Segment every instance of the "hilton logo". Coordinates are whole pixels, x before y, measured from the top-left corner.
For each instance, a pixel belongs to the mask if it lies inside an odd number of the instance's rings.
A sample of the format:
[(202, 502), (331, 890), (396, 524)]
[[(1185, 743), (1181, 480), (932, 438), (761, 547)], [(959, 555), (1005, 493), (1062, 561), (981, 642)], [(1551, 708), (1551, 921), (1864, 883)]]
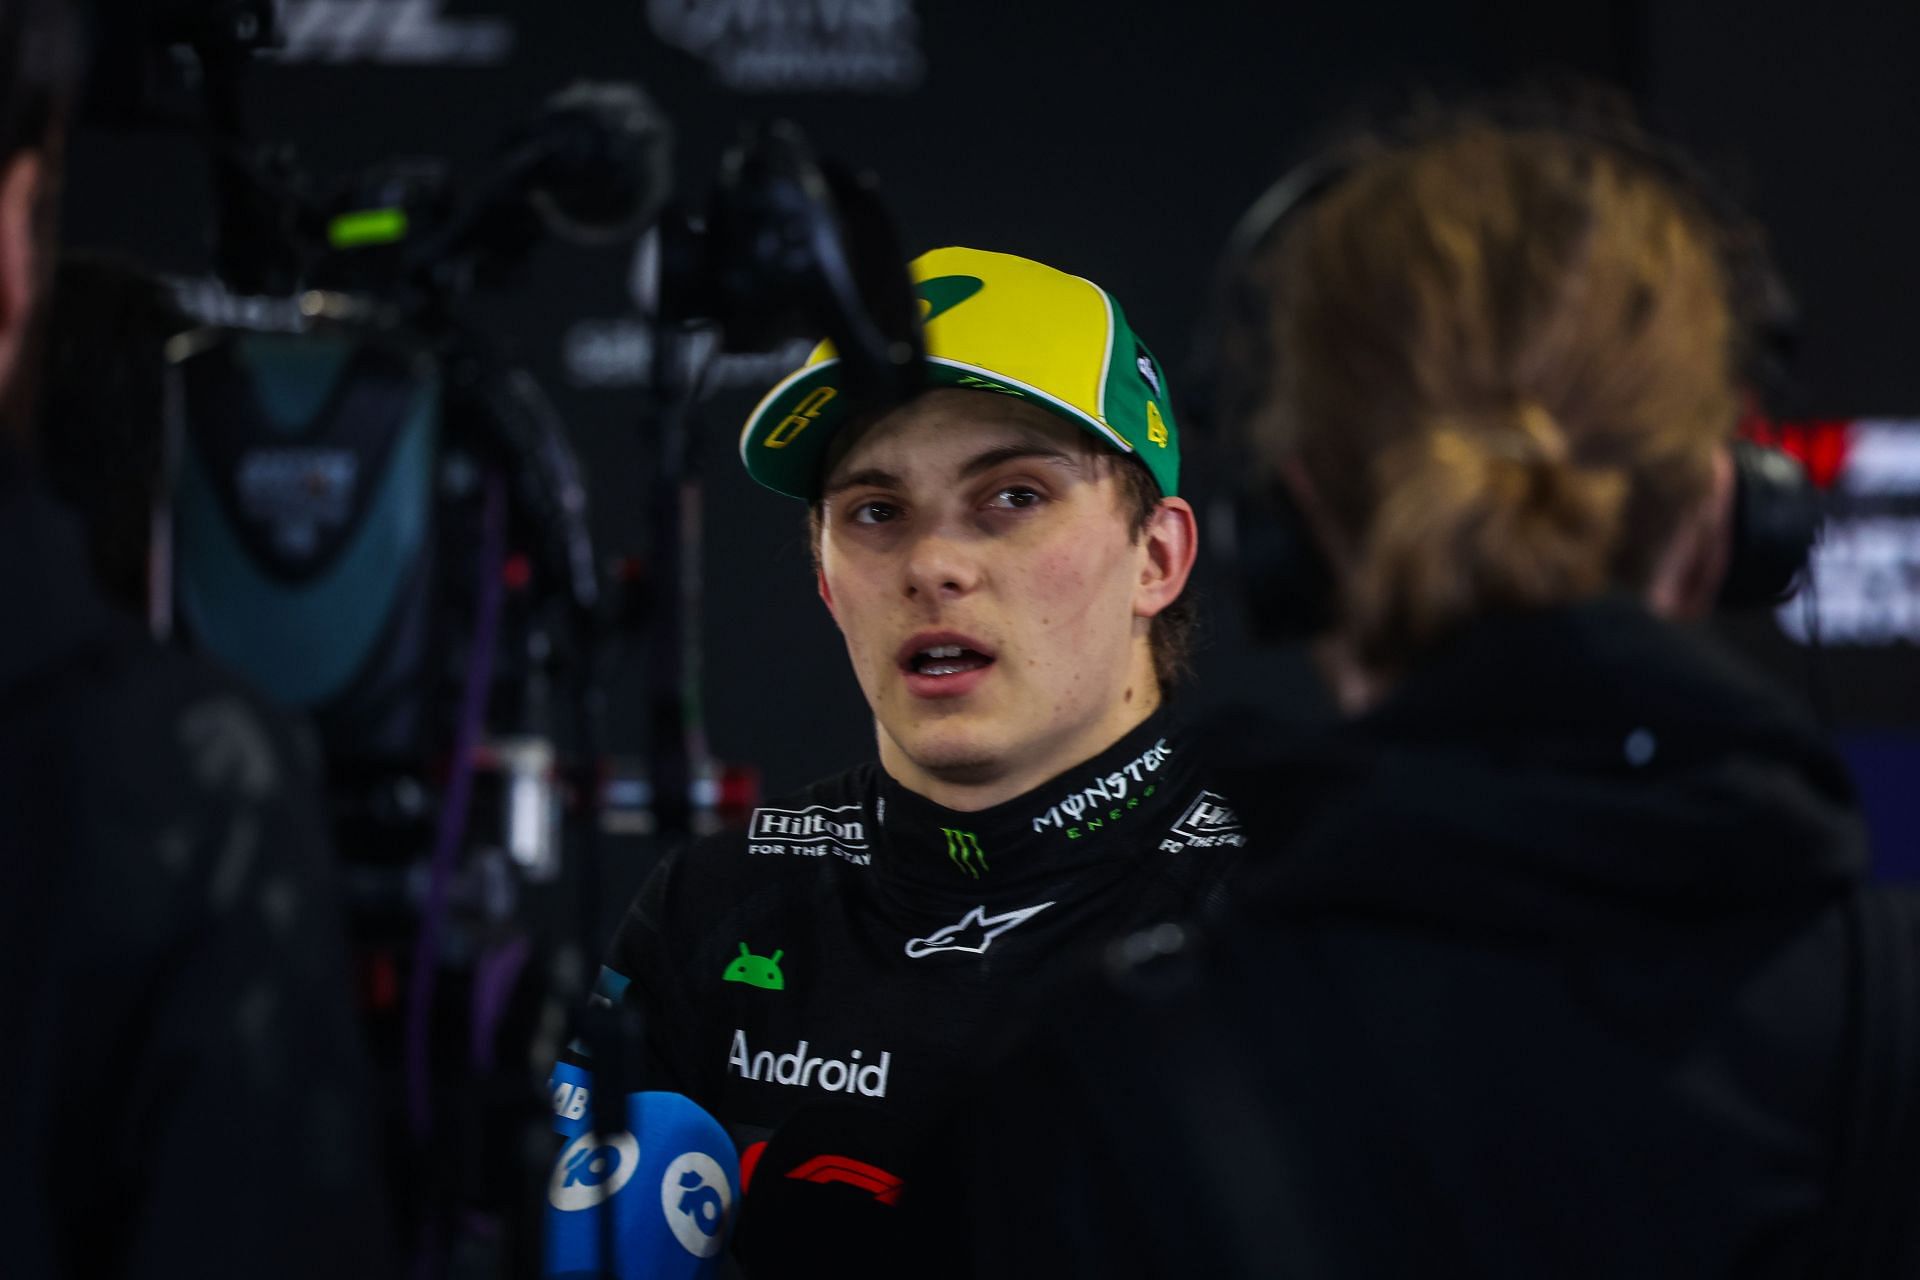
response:
[(816, 806), (801, 810), (759, 808), (751, 815), (750, 838), (756, 840), (782, 840), (789, 843), (812, 843), (826, 841), (865, 847), (864, 826), (858, 804), (834, 807)]
[(1162, 848), (1170, 852), (1185, 848), (1227, 846), (1242, 846), (1246, 843), (1237, 816), (1222, 797), (1210, 791), (1202, 791), (1192, 802), (1169, 833), (1183, 839), (1185, 844), (1178, 844), (1171, 840), (1162, 842)]

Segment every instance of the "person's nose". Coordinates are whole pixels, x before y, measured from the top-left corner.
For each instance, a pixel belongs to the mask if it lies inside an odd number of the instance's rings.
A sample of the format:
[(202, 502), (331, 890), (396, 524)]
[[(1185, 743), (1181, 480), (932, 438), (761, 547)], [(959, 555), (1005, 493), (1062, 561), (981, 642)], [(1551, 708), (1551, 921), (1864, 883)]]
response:
[(928, 527), (913, 539), (907, 550), (904, 589), (909, 600), (929, 602), (962, 597), (979, 587), (982, 572), (977, 541), (953, 521), (943, 520)]

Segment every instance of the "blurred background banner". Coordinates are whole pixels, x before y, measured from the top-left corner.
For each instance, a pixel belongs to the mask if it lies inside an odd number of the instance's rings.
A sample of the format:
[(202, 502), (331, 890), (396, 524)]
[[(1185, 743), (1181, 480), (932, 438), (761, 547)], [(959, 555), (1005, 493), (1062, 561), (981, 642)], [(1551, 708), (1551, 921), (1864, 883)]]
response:
[[(1799, 299), (1804, 336), (1793, 391), (1770, 426), (1829, 483), (1841, 517), (1816, 555), (1816, 591), (1779, 614), (1725, 624), (1737, 644), (1828, 717), (1860, 773), (1888, 875), (1920, 878), (1920, 829), (1910, 783), (1920, 772), (1920, 367), (1905, 350), (1920, 282), (1920, 84), (1901, 55), (1920, 48), (1920, 11), (1911, 6), (1829, 6), (1814, 17), (1795, 4), (1355, 0), (1337, 6), (959, 3), (943, 0), (283, 0), (283, 45), (256, 68), (250, 96), (255, 134), (292, 144), (317, 175), (343, 175), (395, 157), (424, 156), (474, 168), (556, 91), (577, 78), (637, 80), (673, 121), (679, 195), (697, 205), (723, 150), (749, 121), (793, 119), (820, 152), (875, 174), (910, 253), (958, 242), (1030, 256), (1106, 283), (1179, 378), (1221, 244), (1243, 208), (1328, 131), (1413, 80), (1444, 89), (1499, 83), (1552, 67), (1598, 75), (1632, 92), (1653, 125), (1689, 144), (1762, 220)], [(757, 766), (771, 795), (870, 754), (872, 727), (812, 580), (801, 510), (749, 482), (734, 455), (737, 430), (756, 397), (806, 352), (800, 341), (771, 354), (718, 359), (695, 432), (705, 484), (706, 724), (718, 759)], [(499, 336), (553, 398), (585, 466), (600, 549), (643, 555), (655, 451), (640, 426), (655, 344), (636, 307), (637, 244), (591, 248), (546, 242), (516, 278), (474, 294), (469, 319)], [(75, 138), (67, 204), (71, 246), (120, 250), (180, 280), (208, 275), (211, 219), (205, 152), (193, 135), (92, 129)], [(1300, 655), (1255, 652), (1246, 640), (1231, 585), (1210, 569), (1199, 579), (1206, 619), (1199, 697), (1261, 689), (1271, 707), (1304, 720), (1328, 713)], [(608, 745), (619, 756), (644, 749), (643, 684), (629, 668), (609, 688)], [(1192, 471), (1202, 507), (1209, 487), (1204, 458)]]

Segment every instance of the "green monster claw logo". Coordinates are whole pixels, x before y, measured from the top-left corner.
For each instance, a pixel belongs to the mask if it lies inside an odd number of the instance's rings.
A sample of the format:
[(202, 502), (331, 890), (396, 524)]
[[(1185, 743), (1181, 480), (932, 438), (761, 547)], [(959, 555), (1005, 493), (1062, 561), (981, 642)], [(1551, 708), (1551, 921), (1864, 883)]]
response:
[(961, 871), (977, 880), (983, 872), (989, 870), (976, 834), (970, 831), (941, 828), (945, 837), (948, 856)]
[(779, 966), (784, 950), (776, 950), (771, 957), (757, 956), (751, 953), (746, 943), (742, 941), (739, 945), (740, 955), (734, 958), (723, 973), (723, 981), (744, 983), (758, 988), (770, 990), (784, 990), (784, 976)]

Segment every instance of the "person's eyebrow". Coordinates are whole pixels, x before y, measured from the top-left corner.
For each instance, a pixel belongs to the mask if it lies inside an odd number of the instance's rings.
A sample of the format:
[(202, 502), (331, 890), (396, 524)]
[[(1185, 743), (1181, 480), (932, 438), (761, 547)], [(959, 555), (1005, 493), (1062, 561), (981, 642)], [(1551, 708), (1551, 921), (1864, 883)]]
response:
[(868, 468), (850, 473), (828, 483), (823, 490), (821, 496), (824, 500), (854, 487), (869, 486), (880, 488), (900, 488), (903, 484), (901, 478), (893, 473), (877, 468)]
[(989, 450), (973, 457), (959, 469), (959, 478), (964, 479), (974, 477), (1008, 462), (1029, 459), (1055, 462), (1077, 470), (1081, 461), (1079, 457), (1057, 447), (1035, 443), (1023, 443)]
[[(989, 471), (1005, 463), (1025, 459), (1035, 459), (1057, 463), (1078, 470), (1082, 460), (1079, 456), (1049, 444), (1021, 443), (990, 449), (971, 458), (960, 467), (957, 478), (965, 480)], [(865, 468), (837, 478), (824, 487), (821, 496), (823, 501), (849, 489), (866, 486), (897, 489), (904, 486), (904, 481), (897, 474), (878, 468)]]

